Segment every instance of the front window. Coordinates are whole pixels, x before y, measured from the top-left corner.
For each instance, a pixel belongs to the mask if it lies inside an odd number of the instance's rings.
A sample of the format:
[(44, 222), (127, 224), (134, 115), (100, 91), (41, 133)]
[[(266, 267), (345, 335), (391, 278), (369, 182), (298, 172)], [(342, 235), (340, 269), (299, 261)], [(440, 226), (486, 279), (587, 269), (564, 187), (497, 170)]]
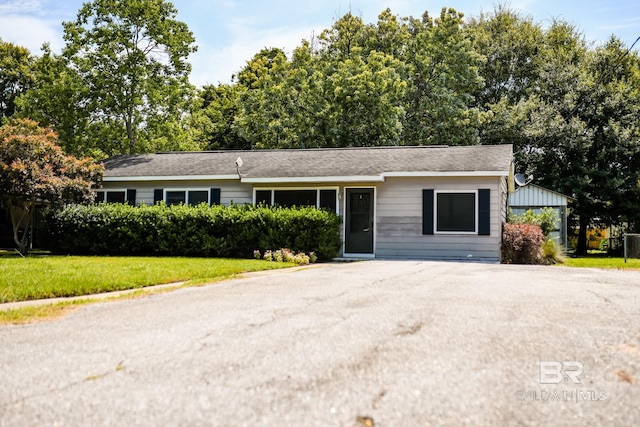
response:
[(436, 232), (465, 232), (476, 233), (476, 193), (456, 193), (438, 192), (436, 199)]
[(175, 205), (179, 204), (192, 205), (197, 205), (203, 203), (209, 203), (209, 191), (205, 190), (166, 190), (165, 201), (167, 205)]
[(103, 202), (112, 203), (126, 203), (126, 190), (101, 190), (96, 192), (96, 202), (99, 203)]
[(315, 207), (317, 204), (317, 190), (274, 190), (274, 204), (284, 207), (303, 206), (311, 206)]
[(275, 205), (284, 207), (301, 206), (308, 206), (327, 209), (337, 213), (337, 189), (255, 189), (255, 203), (260, 204)]

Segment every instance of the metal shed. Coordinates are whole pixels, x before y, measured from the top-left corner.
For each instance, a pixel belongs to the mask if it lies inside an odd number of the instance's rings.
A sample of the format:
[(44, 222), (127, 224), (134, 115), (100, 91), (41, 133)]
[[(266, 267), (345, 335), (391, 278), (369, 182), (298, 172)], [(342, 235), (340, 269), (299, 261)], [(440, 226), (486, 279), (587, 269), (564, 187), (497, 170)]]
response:
[(509, 194), (509, 206), (513, 214), (516, 215), (523, 213), (530, 209), (537, 213), (547, 206), (553, 208), (556, 212), (560, 221), (557, 229), (552, 232), (551, 236), (564, 246), (565, 249), (568, 248), (568, 204), (573, 198), (557, 192), (542, 187), (534, 184), (529, 184), (519, 188), (514, 192)]

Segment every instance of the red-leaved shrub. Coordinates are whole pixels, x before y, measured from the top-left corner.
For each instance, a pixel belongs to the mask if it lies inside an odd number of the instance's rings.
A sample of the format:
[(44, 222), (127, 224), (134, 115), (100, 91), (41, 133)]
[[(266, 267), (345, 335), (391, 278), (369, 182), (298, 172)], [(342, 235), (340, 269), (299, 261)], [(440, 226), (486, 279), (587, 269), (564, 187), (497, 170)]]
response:
[(532, 224), (521, 224), (503, 223), (502, 248), (502, 262), (506, 263), (525, 264), (538, 264), (542, 262), (542, 250), (545, 239), (543, 232), (539, 226)]

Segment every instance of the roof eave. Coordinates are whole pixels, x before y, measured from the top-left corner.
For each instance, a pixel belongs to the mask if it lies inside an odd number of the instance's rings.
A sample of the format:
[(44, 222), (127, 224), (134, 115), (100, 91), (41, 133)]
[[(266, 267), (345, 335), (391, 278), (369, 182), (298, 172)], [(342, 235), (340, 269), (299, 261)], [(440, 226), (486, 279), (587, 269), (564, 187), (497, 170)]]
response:
[(200, 175), (156, 176), (103, 176), (103, 182), (121, 182), (125, 181), (130, 182), (153, 181), (174, 181), (219, 180), (238, 180), (239, 176), (236, 174), (224, 174), (220, 175)]
[(355, 175), (356, 176), (322, 176), (300, 177), (243, 177), (241, 183), (258, 184), (289, 183), (329, 183), (352, 182), (384, 182), (384, 178), (380, 175), (359, 176)]
[(509, 171), (397, 171), (395, 172), (384, 172), (378, 175), (321, 176), (266, 177), (240, 177), (236, 174), (206, 175), (183, 175), (149, 176), (104, 176), (103, 181), (108, 182), (179, 181), (196, 181), (239, 180), (243, 183), (252, 184), (297, 183), (338, 183), (343, 182), (347, 183), (360, 182), (384, 182), (386, 178), (391, 177), (502, 177), (509, 176)]
[(509, 170), (503, 171), (421, 171), (399, 172), (384, 172), (380, 175), (383, 177), (504, 177), (509, 175)]

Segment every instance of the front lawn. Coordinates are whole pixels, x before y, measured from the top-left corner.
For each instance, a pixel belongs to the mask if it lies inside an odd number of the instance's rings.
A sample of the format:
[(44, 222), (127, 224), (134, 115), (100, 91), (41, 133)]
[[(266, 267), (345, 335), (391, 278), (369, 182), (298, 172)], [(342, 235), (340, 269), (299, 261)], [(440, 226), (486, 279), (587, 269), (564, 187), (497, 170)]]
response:
[(629, 269), (640, 270), (640, 259), (636, 259), (628, 258), (626, 264), (623, 257), (608, 257), (601, 255), (587, 255), (587, 256), (575, 258), (566, 258), (563, 266), (574, 267), (599, 268), (608, 269)]
[(241, 259), (184, 258), (174, 257), (127, 257), (31, 256), (24, 258), (3, 255), (0, 259), (0, 303), (59, 297), (79, 296), (112, 291), (141, 288), (153, 285), (186, 281), (190, 282), (201, 283), (217, 280), (245, 272), (274, 269), (293, 266), (293, 264)]

